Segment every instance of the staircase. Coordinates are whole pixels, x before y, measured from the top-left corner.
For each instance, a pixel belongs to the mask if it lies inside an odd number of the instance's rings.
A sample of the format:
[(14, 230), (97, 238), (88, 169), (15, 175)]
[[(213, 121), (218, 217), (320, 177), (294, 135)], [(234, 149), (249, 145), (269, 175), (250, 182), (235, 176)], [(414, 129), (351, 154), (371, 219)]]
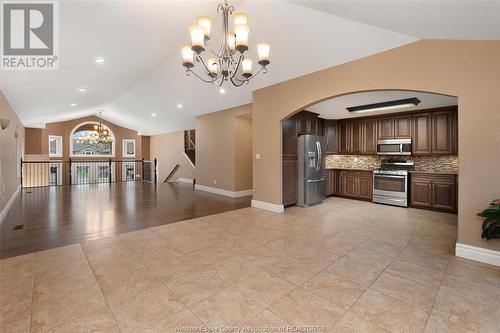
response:
[(193, 128), (192, 130), (188, 130), (184, 131), (184, 151), (185, 153), (191, 161), (193, 165), (197, 165), (195, 163), (195, 148), (196, 150), (195, 141), (195, 131)]

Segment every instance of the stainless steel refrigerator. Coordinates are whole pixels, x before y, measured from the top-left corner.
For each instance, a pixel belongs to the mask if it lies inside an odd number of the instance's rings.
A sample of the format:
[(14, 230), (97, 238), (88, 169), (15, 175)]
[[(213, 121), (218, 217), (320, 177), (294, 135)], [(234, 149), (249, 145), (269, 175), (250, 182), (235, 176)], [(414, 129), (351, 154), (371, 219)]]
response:
[(298, 137), (298, 206), (308, 206), (320, 203), (324, 200), (325, 194), (325, 164), (324, 160), (325, 142), (325, 137), (314, 135), (303, 135)]

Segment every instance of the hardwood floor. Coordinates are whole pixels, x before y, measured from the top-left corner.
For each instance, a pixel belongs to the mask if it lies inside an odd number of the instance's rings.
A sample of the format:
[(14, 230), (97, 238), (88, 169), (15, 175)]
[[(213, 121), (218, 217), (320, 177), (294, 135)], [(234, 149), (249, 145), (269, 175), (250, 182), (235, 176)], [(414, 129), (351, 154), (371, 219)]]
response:
[[(139, 182), (102, 184), (25, 189), (16, 200), (0, 228), (0, 257), (4, 258), (118, 234), (122, 233), (218, 213), (250, 206), (250, 197), (233, 199), (200, 191), (194, 191), (191, 185), (179, 183), (158, 184), (156, 192), (152, 184)], [(23, 224), (23, 229), (14, 229)]]

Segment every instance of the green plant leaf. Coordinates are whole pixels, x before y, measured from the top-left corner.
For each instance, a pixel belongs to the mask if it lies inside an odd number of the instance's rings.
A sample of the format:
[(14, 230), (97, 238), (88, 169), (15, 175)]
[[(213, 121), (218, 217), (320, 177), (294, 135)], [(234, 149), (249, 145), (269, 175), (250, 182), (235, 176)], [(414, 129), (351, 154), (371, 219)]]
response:
[(482, 229), (483, 231), (488, 228), (491, 224), (495, 222), (499, 220), (496, 218), (488, 218), (486, 219), (485, 219), (482, 225)]

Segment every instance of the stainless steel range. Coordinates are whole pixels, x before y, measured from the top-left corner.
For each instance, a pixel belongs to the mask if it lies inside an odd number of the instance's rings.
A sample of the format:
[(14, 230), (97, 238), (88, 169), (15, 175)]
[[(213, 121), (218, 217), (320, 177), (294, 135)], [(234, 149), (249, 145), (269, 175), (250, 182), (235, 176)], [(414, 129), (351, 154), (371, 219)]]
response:
[(373, 171), (373, 202), (399, 206), (408, 207), (409, 183), (409, 170), (414, 170), (414, 162), (401, 159), (388, 159), (382, 161), (380, 168)]

